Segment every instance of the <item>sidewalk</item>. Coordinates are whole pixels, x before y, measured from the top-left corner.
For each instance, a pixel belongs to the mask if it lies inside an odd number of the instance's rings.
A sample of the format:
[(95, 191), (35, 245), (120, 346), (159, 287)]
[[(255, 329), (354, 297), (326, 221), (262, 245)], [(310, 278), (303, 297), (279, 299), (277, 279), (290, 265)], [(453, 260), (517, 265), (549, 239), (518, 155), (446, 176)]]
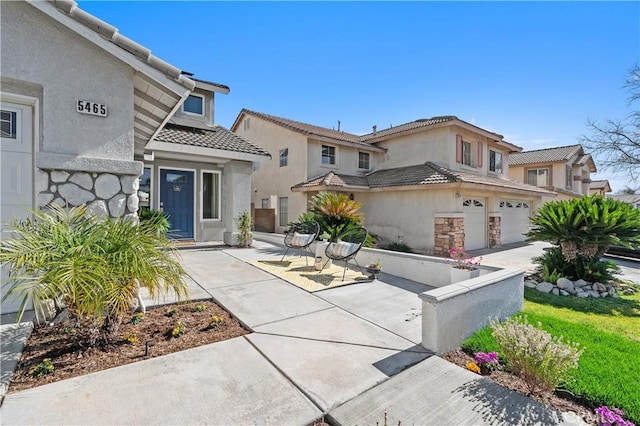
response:
[(253, 331), (249, 335), (8, 395), (0, 409), (1, 424), (256, 424), (307, 425), (325, 414), (336, 424), (381, 424), (386, 410), (391, 424), (479, 424), (562, 424), (561, 414), (523, 396), (507, 390), (429, 353), (420, 346), (421, 304), (417, 294), (430, 287), (383, 274), (374, 282), (347, 286), (310, 294), (245, 262), (255, 260), (280, 259), (282, 248), (256, 241), (253, 249), (205, 250), (182, 251), (183, 264), (193, 278), (189, 284), (197, 298), (212, 297)]

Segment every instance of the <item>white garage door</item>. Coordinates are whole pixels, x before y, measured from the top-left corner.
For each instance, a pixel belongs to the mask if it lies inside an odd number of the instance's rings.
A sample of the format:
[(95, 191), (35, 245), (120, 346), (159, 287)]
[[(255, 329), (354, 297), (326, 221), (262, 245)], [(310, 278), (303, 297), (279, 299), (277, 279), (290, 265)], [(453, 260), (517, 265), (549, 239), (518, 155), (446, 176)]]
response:
[(528, 232), (530, 212), (530, 204), (528, 201), (516, 200), (500, 200), (501, 224), (501, 243), (504, 244), (523, 241), (525, 240), (523, 233)]
[(463, 212), (465, 215), (464, 227), (465, 237), (465, 246), (466, 250), (471, 250), (485, 247), (486, 223), (486, 216), (485, 199), (470, 199), (463, 199)]
[[(29, 215), (28, 211), (33, 209), (33, 167), (32, 152), (33, 148), (32, 125), (32, 108), (27, 106), (4, 102), (0, 103), (0, 128), (1, 132), (0, 141), (0, 220), (2, 224), (0, 230), (0, 239), (8, 238), (7, 233), (4, 228), (4, 224), (15, 218), (24, 218)], [(20, 304), (16, 301), (8, 300), (2, 306), (2, 312), (15, 312)], [(2, 282), (2, 294), (3, 296), (8, 285), (4, 269), (0, 278)]]

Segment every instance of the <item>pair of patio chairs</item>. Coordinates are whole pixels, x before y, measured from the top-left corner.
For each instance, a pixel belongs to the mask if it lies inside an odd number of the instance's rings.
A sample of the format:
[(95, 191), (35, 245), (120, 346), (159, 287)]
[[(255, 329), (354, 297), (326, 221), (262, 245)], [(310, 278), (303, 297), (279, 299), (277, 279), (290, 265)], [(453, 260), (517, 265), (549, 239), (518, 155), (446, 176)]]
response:
[[(339, 235), (336, 242), (329, 243), (325, 250), (325, 255), (327, 259), (323, 266), (323, 270), (330, 260), (337, 261), (344, 261), (344, 265), (342, 281), (344, 281), (348, 261), (353, 260), (362, 273), (362, 269), (356, 259), (357, 254), (366, 242), (368, 235), (368, 231), (362, 227), (356, 227), (348, 230)], [(318, 238), (320, 227), (318, 223), (314, 221), (309, 221), (296, 224), (291, 227), (285, 236), (284, 242), (287, 249), (281, 260), (283, 261), (290, 248), (293, 248), (313, 254), (309, 246)], [(307, 267), (308, 265), (308, 257), (305, 257)]]

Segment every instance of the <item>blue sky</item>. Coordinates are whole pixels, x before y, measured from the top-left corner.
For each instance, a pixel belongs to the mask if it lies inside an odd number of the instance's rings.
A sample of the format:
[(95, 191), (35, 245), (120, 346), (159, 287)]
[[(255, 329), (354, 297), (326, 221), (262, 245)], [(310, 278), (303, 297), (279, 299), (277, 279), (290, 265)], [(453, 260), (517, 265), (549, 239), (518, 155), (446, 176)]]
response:
[[(449, 114), (504, 135), (505, 139), (528, 150), (579, 143), (577, 138), (586, 132), (586, 119), (622, 118), (630, 111), (623, 85), (629, 69), (640, 60), (640, 2), (257, 2), (106, 2), (80, 1), (80, 7), (119, 28), (122, 34), (151, 49), (155, 55), (201, 78), (230, 86), (231, 93), (216, 98), (216, 123), (229, 128), (242, 107), (331, 128), (341, 121), (341, 130), (356, 133), (369, 133), (373, 124), (382, 129), (418, 119)], [(632, 182), (609, 171), (598, 173), (594, 178), (609, 179), (615, 192)]]

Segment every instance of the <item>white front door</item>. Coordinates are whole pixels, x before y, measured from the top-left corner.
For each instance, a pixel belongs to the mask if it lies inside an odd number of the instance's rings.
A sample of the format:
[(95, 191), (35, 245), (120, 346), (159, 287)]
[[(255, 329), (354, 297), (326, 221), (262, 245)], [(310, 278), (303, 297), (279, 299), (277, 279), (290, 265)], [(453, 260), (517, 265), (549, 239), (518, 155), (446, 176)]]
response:
[[(0, 239), (11, 237), (5, 229), (5, 224), (16, 218), (22, 219), (29, 216), (29, 211), (33, 209), (33, 180), (34, 176), (33, 155), (33, 107), (1, 101), (0, 106), (0, 198)], [(19, 303), (13, 300), (7, 300), (2, 306), (2, 313), (17, 311)], [(2, 285), (2, 297), (10, 284), (7, 280), (4, 268), (0, 277)]]
[(465, 242), (464, 243), (466, 250), (472, 250), (486, 247), (485, 241), (486, 231), (486, 222), (487, 224), (485, 201), (484, 199), (466, 198), (463, 201), (463, 213), (465, 214), (464, 225)]

